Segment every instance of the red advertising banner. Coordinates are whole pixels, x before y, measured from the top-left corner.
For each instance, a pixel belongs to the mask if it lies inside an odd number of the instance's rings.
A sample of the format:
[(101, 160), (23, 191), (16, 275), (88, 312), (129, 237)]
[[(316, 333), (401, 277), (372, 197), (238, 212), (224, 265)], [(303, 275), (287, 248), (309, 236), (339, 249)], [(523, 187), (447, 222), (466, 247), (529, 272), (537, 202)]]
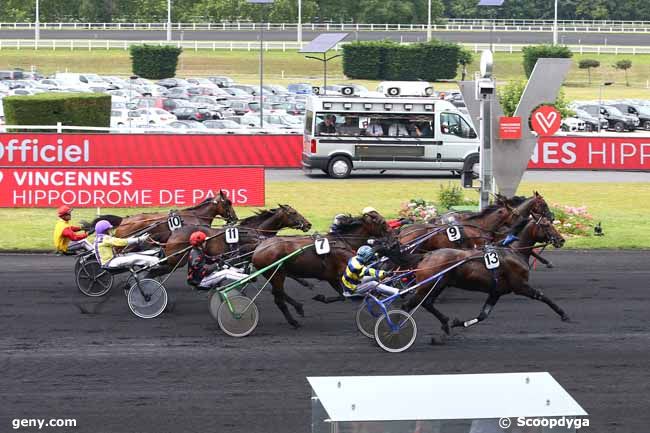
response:
[(220, 168), (154, 168), (114, 169), (28, 168), (0, 169), (0, 207), (54, 207), (66, 204), (75, 207), (146, 207), (150, 206), (173, 207), (187, 207), (199, 203), (208, 197), (214, 196), (220, 190), (224, 190), (235, 206), (263, 206), (265, 202), (264, 177), (264, 168), (259, 168), (218, 167)]
[(626, 170), (650, 170), (650, 137), (642, 138), (620, 137), (541, 137), (538, 141), (535, 151), (527, 168), (547, 169)]
[(237, 166), (261, 166), (269, 168), (300, 167), (303, 139), (302, 135), (239, 135), (111, 134), (0, 134), (0, 167), (131, 167), (156, 167)]

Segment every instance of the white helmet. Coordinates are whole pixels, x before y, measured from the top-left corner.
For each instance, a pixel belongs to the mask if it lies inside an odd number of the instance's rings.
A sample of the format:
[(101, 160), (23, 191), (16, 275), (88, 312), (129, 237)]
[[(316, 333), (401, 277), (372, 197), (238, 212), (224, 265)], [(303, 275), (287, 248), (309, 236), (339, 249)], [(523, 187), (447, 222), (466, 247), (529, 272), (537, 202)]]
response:
[(332, 225), (338, 225), (340, 221), (341, 217), (342, 218), (346, 216), (343, 214), (338, 214), (334, 217)]
[(372, 207), (368, 206), (369, 207), (365, 207), (362, 211), (362, 214), (368, 214), (373, 212), (378, 213), (376, 209)]

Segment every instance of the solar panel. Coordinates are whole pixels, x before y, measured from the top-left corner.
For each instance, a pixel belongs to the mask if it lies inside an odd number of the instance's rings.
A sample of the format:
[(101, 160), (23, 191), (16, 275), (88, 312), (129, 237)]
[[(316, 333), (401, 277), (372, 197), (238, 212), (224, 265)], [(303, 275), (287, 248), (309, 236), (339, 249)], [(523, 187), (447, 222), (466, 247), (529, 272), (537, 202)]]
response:
[(502, 6), (504, 2), (504, 0), (480, 0), (478, 4), (478, 6)]
[(348, 36), (348, 33), (326, 33), (318, 36), (314, 39), (305, 47), (298, 52), (305, 53), (324, 53), (336, 46), (337, 44)]

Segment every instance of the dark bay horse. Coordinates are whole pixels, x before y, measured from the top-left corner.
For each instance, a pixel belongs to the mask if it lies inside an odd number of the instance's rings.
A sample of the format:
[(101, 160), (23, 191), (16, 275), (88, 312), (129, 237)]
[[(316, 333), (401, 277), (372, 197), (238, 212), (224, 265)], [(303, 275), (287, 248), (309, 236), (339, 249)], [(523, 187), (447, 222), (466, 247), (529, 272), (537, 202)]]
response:
[[(330, 253), (318, 256), (314, 248), (309, 248), (295, 257), (286, 261), (281, 267), (266, 272), (265, 276), (270, 282), (275, 303), (283, 314), (290, 325), (297, 328), (301, 325), (293, 318), (286, 304), (291, 304), (299, 315), (304, 316), (302, 305), (287, 295), (284, 289), (284, 282), (287, 277), (294, 278), (313, 278), (327, 282), (340, 295), (330, 299), (321, 296), (314, 298), (326, 303), (344, 299), (341, 295), (340, 279), (350, 258), (355, 254), (357, 249), (371, 238), (381, 238), (389, 235), (389, 228), (384, 218), (376, 212), (372, 212), (359, 217), (346, 216), (339, 218), (337, 233), (330, 233), (325, 236), (330, 244)], [(274, 263), (293, 252), (301, 248), (314, 243), (315, 239), (309, 236), (290, 237), (283, 236), (264, 240), (255, 250), (252, 260), (253, 264), (257, 269), (261, 269)]]
[[(122, 217), (114, 215), (102, 215), (96, 218), (92, 222), (82, 224), (85, 229), (92, 232), (97, 221), (104, 219), (109, 221), (116, 229), (115, 236), (120, 237), (128, 237), (150, 226), (149, 233), (155, 241), (165, 243), (172, 233), (167, 224), (170, 213), (166, 212), (157, 212), (155, 213), (144, 213), (131, 216)], [(233, 222), (237, 220), (237, 216), (230, 200), (224, 192), (220, 191), (215, 198), (210, 197), (195, 206), (173, 212), (180, 217), (183, 225), (205, 225), (210, 226), (216, 216), (221, 216), (228, 222)]]
[[(443, 324), (442, 328), (448, 335), (452, 327), (467, 327), (472, 326), (486, 319), (501, 296), (512, 293), (543, 302), (549, 306), (565, 321), (569, 320), (568, 315), (554, 302), (540, 291), (529, 285), (529, 270), (528, 261), (532, 250), (537, 242), (550, 243), (557, 248), (563, 247), (564, 240), (549, 220), (542, 216), (534, 215), (532, 219), (520, 222), (523, 227), (518, 233), (519, 239), (507, 247), (490, 250), (475, 250), (441, 249), (429, 253), (417, 264), (416, 281), (421, 282), (454, 265), (460, 264), (439, 277), (420, 286), (412, 297), (404, 304), (403, 309), (409, 311), (421, 304)], [(435, 300), (446, 287), (456, 287), (460, 289), (487, 293), (488, 297), (479, 315), (469, 320), (450, 319), (434, 307)], [(500, 266), (493, 270), (488, 270), (485, 263), (484, 254), (489, 251), (497, 254)]]
[[(208, 237), (206, 245), (206, 253), (212, 256), (220, 256), (231, 251), (236, 247), (238, 254), (242, 255), (252, 252), (258, 244), (267, 238), (275, 236), (281, 229), (288, 228), (297, 229), (306, 232), (311, 229), (311, 223), (291, 206), (280, 204), (278, 208), (257, 211), (255, 215), (246, 218), (240, 221), (238, 225), (231, 227), (237, 227), (239, 234), (239, 241), (235, 247), (231, 247), (225, 240), (225, 233), (228, 228), (213, 229), (206, 226), (185, 226), (173, 232), (165, 246), (165, 254), (168, 258), (166, 266), (172, 268), (181, 260), (182, 255), (172, 256), (176, 253), (188, 247), (191, 233), (198, 231), (204, 232)], [(185, 264), (185, 258), (183, 262), (178, 266)]]

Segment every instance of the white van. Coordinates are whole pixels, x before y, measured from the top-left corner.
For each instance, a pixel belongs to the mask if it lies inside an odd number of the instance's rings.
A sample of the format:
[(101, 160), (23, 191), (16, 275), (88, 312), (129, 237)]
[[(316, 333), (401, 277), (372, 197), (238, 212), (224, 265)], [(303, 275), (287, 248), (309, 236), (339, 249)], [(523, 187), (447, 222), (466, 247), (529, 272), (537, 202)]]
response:
[(347, 178), (352, 170), (361, 169), (393, 170), (435, 170), (460, 172), (468, 165), (478, 163), (479, 149), (479, 138), (468, 116), (462, 113), (450, 102), (429, 97), (403, 97), (313, 96), (306, 103), (305, 126), (302, 159), (304, 171), (320, 170), (334, 178)]

